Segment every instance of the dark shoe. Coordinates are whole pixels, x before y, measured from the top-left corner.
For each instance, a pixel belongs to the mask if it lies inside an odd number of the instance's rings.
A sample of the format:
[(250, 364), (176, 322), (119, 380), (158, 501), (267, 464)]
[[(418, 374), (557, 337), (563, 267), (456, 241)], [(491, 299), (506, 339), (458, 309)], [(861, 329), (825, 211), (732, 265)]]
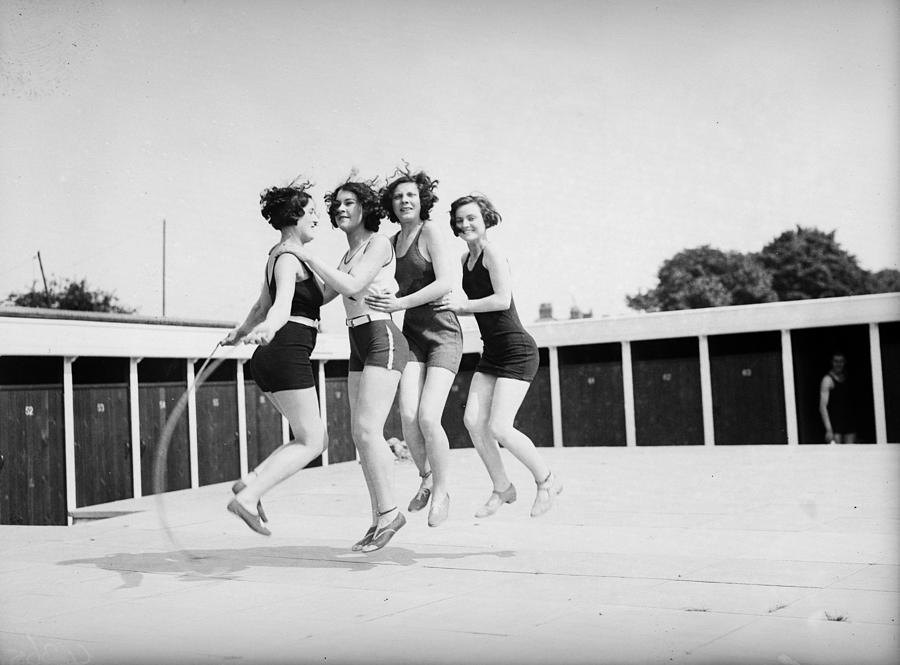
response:
[(432, 473), (430, 470), (425, 476), (420, 476), (422, 479), (419, 489), (408, 505), (408, 512), (416, 512), (422, 510), (428, 503), (432, 493), (432, 489), (423, 486), (426, 480)]
[(563, 486), (551, 472), (544, 481), (537, 483), (537, 490), (536, 497), (531, 512), (531, 517), (537, 517), (548, 511), (552, 507), (555, 497), (562, 492)]
[[(232, 490), (233, 494), (237, 495), (246, 488), (246, 483), (242, 480), (237, 480), (232, 486)], [(267, 517), (260, 501), (257, 502), (257, 509), (259, 516), (262, 521), (267, 523), (268, 521)]]
[(438, 501), (432, 500), (428, 518), (428, 525), (431, 527), (435, 527), (440, 525), (447, 519), (449, 511), (450, 495), (446, 494), (443, 501)]
[(365, 534), (363, 538), (354, 544), (351, 548), (352, 551), (360, 551), (367, 545), (371, 542), (376, 532), (377, 528), (375, 525), (369, 527)]
[(499, 492), (494, 490), (485, 505), (475, 513), (475, 518), (481, 518), (491, 516), (504, 504), (510, 504), (516, 501), (517, 497), (516, 488), (511, 482), (509, 486), (506, 490)]
[(406, 523), (406, 519), (402, 512), (398, 511), (398, 515), (387, 525), (383, 528), (376, 531), (374, 536), (370, 542), (362, 547), (362, 551), (367, 553), (378, 550), (386, 546), (399, 529), (403, 527)]
[(261, 523), (259, 516), (251, 513), (235, 498), (230, 501), (226, 509), (239, 517), (253, 530), (265, 536), (270, 536), (271, 532)]

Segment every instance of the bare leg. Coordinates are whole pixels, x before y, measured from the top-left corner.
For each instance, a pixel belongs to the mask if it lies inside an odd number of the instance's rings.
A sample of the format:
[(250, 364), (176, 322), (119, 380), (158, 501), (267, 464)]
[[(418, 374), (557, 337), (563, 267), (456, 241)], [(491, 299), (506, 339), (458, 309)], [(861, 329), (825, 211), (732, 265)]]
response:
[(453, 384), (455, 376), (451, 371), (437, 366), (427, 369), (418, 407), (418, 426), (424, 437), (427, 460), (433, 473), (433, 490), (432, 501), (441, 500), (448, 495), (450, 470), (450, 450), (448, 437), (442, 425), (441, 419), (449, 392)]
[(496, 378), (491, 405), (489, 424), (490, 435), (494, 438), (528, 468), (537, 483), (546, 480), (550, 473), (549, 467), (538, 452), (531, 439), (514, 427), (515, 416), (528, 390), (530, 384), (524, 381), (505, 378)]
[(424, 438), (419, 426), (418, 417), (419, 402), (425, 378), (425, 367), (423, 363), (411, 361), (406, 365), (401, 378), (398, 391), (399, 401), (399, 409), (403, 434), (406, 443), (420, 476), (424, 476), (429, 471)]
[[(368, 465), (363, 462), (362, 457), (357, 445), (357, 450), (360, 456), (360, 462), (370, 498), (371, 512), (371, 522), (370, 526), (377, 526), (377, 521), (378, 507), (373, 482), (370, 476), (370, 471)], [(362, 372), (351, 371), (348, 375), (348, 395), (352, 419), (355, 412)], [(354, 438), (354, 445), (356, 446), (355, 436)]]
[(352, 420), (352, 434), (363, 465), (368, 470), (367, 479), (370, 486), (370, 496), (374, 501), (374, 509), (377, 514), (379, 528), (388, 525), (396, 516), (392, 484), (393, 456), (383, 435), (384, 425), (395, 396), (401, 373), (380, 367), (366, 366), (361, 374), (351, 408)]
[(247, 477), (246, 486), (237, 496), (238, 501), (249, 511), (255, 513), (257, 501), (273, 487), (305, 467), (324, 450), (324, 427), (320, 418), (315, 388), (281, 391), (270, 396), (272, 401), (289, 422), (295, 438), (275, 450)]
[(474, 446), (482, 460), (491, 479), (495, 491), (500, 492), (509, 487), (510, 483), (501, 457), (497, 440), (491, 436), (489, 426), (492, 401), (496, 377), (477, 372), (473, 376), (470, 386), (464, 416), (464, 422)]

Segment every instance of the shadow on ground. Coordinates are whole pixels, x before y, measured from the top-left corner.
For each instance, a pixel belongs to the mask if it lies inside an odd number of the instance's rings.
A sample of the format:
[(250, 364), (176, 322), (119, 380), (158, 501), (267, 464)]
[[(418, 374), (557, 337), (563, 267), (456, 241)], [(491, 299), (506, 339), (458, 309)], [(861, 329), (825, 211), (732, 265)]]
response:
[(137, 587), (142, 583), (144, 574), (178, 574), (183, 581), (197, 581), (209, 578), (237, 579), (240, 572), (253, 568), (316, 568), (327, 569), (344, 568), (354, 572), (363, 572), (384, 564), (410, 566), (431, 560), (455, 560), (475, 556), (513, 557), (516, 553), (510, 550), (498, 551), (447, 552), (418, 553), (406, 548), (387, 548), (368, 554), (364, 554), (327, 546), (280, 546), (276, 547), (258, 547), (242, 549), (174, 550), (166, 552), (113, 553), (100, 557), (60, 561), (58, 565), (93, 565), (101, 569), (118, 572), (122, 578), (124, 587)]

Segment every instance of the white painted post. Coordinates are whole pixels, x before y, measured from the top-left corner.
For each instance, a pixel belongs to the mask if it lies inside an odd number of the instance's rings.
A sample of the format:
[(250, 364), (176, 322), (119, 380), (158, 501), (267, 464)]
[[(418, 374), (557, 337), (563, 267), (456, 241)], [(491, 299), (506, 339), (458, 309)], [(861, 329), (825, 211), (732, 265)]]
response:
[(711, 370), (709, 354), (708, 335), (699, 335), (699, 351), (701, 398), (703, 430), (704, 446), (715, 446), (713, 402), (711, 382)]
[(236, 364), (236, 380), (238, 421), (239, 447), (239, 464), (240, 474), (242, 477), (246, 475), (248, 470), (247, 432), (246, 401), (244, 375), (244, 365), (245, 359), (239, 359)]
[(869, 323), (870, 356), (875, 417), (876, 444), (887, 444), (887, 439), (886, 408), (885, 409), (883, 374), (880, 340), (880, 331), (877, 323)]
[(782, 367), (784, 391), (786, 423), (788, 445), (799, 445), (799, 440), (795, 388), (793, 368), (793, 361), (792, 344), (790, 330), (781, 330)]
[(549, 366), (552, 428), (553, 443), (554, 447), (562, 447), (564, 443), (563, 440), (560, 385), (558, 359), (558, 348), (555, 346), (548, 347), (549, 355)]
[[(318, 371), (319, 401), (320, 417), (323, 424), (326, 443), (328, 440), (327, 415), (327, 397), (325, 368), (326, 360), (320, 360), (318, 363)], [(322, 466), (328, 466), (328, 448), (326, 447), (322, 454)]]
[(186, 365), (188, 400), (188, 425), (190, 470), (191, 476), (191, 487), (195, 488), (199, 487), (199, 463), (197, 429), (196, 395), (193, 388), (195, 381), (194, 367), (195, 359), (187, 358)]
[(64, 412), (64, 441), (66, 488), (66, 506), (68, 526), (73, 524), (72, 512), (77, 508), (75, 461), (74, 412), (73, 379), (72, 374), (72, 366), (77, 356), (63, 358), (63, 390)]
[(626, 447), (636, 447), (636, 427), (634, 393), (632, 359), (630, 341), (622, 341), (622, 366), (626, 438)]
[(138, 364), (142, 358), (130, 358), (129, 375), (129, 395), (132, 463), (133, 485), (133, 498), (142, 497), (142, 476), (140, 434), (140, 420), (138, 378)]

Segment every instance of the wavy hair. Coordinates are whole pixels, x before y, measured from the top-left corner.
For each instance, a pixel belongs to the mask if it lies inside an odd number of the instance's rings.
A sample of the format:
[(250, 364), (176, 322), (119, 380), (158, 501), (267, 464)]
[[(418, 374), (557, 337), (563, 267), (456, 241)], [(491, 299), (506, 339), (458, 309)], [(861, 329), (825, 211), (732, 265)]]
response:
[(477, 194), (471, 194), (457, 199), (451, 204), (450, 213), (450, 226), (455, 236), (459, 235), (455, 220), (456, 211), (461, 207), (474, 202), (480, 209), (485, 225), (485, 229), (498, 225), (502, 220), (501, 216), (487, 197)]
[(286, 186), (280, 187), (271, 187), (263, 191), (260, 195), (261, 216), (273, 227), (278, 230), (288, 226), (295, 226), (305, 213), (304, 209), (312, 198), (308, 191), (313, 185), (307, 181), (299, 182), (299, 176)]
[(416, 185), (419, 194), (420, 206), (419, 218), (422, 222), (430, 219), (430, 213), (434, 206), (439, 200), (434, 191), (439, 181), (431, 179), (423, 170), (413, 174), (410, 170), (407, 163), (403, 168), (397, 168), (392, 176), (393, 180), (380, 191), (380, 202), (382, 208), (393, 223), (400, 223), (393, 209), (393, 195), (398, 186), (405, 183), (412, 183)]
[(374, 232), (378, 231), (382, 219), (384, 215), (380, 205), (380, 200), (373, 181), (352, 181), (348, 180), (326, 195), (325, 200), (332, 226), (337, 229), (335, 218), (340, 203), (338, 197), (339, 191), (348, 191), (353, 193), (356, 197), (363, 210), (363, 224), (366, 229)]

